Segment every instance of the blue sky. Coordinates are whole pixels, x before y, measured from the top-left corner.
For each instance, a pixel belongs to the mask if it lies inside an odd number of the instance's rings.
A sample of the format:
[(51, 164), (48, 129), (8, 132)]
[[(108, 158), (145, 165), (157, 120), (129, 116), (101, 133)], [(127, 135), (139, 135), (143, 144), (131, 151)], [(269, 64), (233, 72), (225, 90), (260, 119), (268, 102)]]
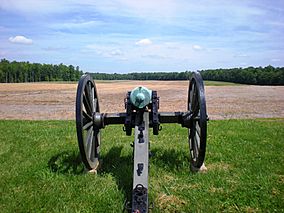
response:
[(59, 63), (78, 65), (83, 71), (119, 73), (150, 71), (176, 71), (255, 66), (284, 66), (284, 0), (201, 0), (197, 1), (189, 0), (145, 0), (141, 1), (127, 0), (100, 1), (90, 0), (0, 0), (0, 58), (11, 60), (58, 64)]

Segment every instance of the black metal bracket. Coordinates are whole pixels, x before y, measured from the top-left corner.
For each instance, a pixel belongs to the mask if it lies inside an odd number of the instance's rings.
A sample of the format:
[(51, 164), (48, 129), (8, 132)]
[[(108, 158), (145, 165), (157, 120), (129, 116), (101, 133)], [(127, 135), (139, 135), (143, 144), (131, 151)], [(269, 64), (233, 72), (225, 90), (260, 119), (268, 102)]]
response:
[(126, 135), (130, 136), (132, 132), (132, 117), (133, 107), (130, 101), (130, 93), (132, 92), (128, 92), (125, 99), (125, 103), (126, 115), (124, 125), (124, 130), (126, 134)]
[(132, 196), (132, 213), (144, 213), (148, 212), (148, 192), (147, 188), (146, 188), (141, 184), (137, 184), (135, 188), (133, 189)]
[(157, 91), (152, 91), (152, 102), (151, 113), (150, 115), (152, 119), (151, 118), (152, 123), (153, 133), (154, 135), (158, 135), (158, 134), (160, 130), (159, 126), (160, 126), (158, 110), (159, 108), (159, 97), (157, 95)]

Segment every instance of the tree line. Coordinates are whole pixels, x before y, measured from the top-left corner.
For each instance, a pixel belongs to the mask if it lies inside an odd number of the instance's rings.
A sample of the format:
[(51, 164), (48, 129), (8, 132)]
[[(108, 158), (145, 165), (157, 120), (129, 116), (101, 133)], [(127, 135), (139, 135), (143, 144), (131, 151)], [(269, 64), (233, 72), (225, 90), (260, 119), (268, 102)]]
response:
[(9, 61), (3, 58), (0, 63), (0, 83), (12, 83), (29, 82), (52, 81), (77, 81), (83, 73), (79, 68), (79, 66), (74, 67), (72, 64), (68, 66), (61, 63), (60, 65), (44, 64), (36, 63)]
[(284, 67), (278, 68), (280, 67), (275, 67), (268, 65), (270, 66), (262, 67), (253, 67), (241, 68), (225, 69), (203, 70), (202, 69), (201, 74), (204, 80), (222, 81), (238, 83), (244, 84), (263, 85), (284, 85)]
[(107, 73), (90, 73), (94, 79), (99, 80), (187, 80), (191, 74), (191, 72), (190, 71), (187, 71), (183, 72), (148, 72), (136, 73), (138, 72), (132, 73), (123, 74), (115, 73), (111, 74)]
[[(50, 81), (78, 81), (80, 77), (83, 73), (78, 66), (60, 64), (58, 65), (36, 63), (9, 61), (3, 58), (0, 62), (0, 83), (7, 83), (29, 82)], [(221, 69), (215, 69), (201, 70), (200, 72), (204, 80), (222, 81), (247, 84), (264, 85), (284, 85), (284, 67), (274, 67), (269, 65), (265, 67), (251, 67), (243, 68)], [(128, 73), (124, 74), (116, 73), (103, 73), (99, 72), (95, 73), (90, 73), (95, 80), (187, 80), (191, 77), (192, 73), (191, 71), (186, 71), (182, 72), (154, 72)]]
[[(204, 80), (221, 81), (231, 82), (238, 83), (246, 84), (263, 85), (284, 85), (284, 67), (274, 67), (269, 65), (265, 67), (251, 67), (243, 68), (223, 69), (219, 69), (201, 70), (200, 72)], [(182, 72), (157, 72), (131, 73), (123, 74), (115, 73), (111, 74), (107, 73), (90, 73), (94, 79), (101, 80), (187, 80), (191, 77), (192, 73), (191, 71), (186, 71)]]

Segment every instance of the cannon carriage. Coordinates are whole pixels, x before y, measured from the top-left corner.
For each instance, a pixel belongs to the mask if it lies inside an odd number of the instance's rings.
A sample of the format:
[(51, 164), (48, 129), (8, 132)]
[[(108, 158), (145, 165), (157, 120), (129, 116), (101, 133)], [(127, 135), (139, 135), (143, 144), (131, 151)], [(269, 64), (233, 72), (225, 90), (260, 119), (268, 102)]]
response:
[(77, 90), (76, 103), (76, 124), (78, 143), (82, 161), (87, 169), (92, 170), (97, 168), (99, 164), (100, 143), (101, 145), (100, 135), (101, 129), (108, 125), (121, 124), (126, 135), (131, 136), (134, 128), (133, 159), (133, 177), (132, 200), (130, 210), (136, 213), (148, 212), (149, 205), (148, 196), (148, 192), (149, 148), (149, 134), (151, 128), (154, 135), (158, 135), (162, 129), (160, 124), (167, 123), (178, 123), (183, 127), (188, 129), (188, 138), (190, 162), (190, 166), (192, 170), (196, 171), (203, 165), (206, 151), (206, 146), (207, 124), (208, 118), (206, 110), (206, 105), (203, 81), (200, 74), (196, 72), (192, 75), (189, 84), (187, 106), (187, 111), (183, 112), (159, 112), (159, 99), (157, 91), (150, 90), (142, 86), (137, 87), (126, 93), (125, 104), (125, 112), (113, 113), (101, 113), (100, 111), (98, 95), (95, 83), (90, 75), (83, 75), (79, 81)]

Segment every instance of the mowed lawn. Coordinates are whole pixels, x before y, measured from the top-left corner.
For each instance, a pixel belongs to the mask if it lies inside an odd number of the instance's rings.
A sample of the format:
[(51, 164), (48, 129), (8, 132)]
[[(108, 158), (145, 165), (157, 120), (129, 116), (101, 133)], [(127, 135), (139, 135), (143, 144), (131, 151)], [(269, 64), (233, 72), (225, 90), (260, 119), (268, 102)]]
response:
[[(189, 171), (188, 158), (187, 130), (182, 128), (178, 125), (163, 125), (163, 129), (158, 136), (150, 136), (152, 157), (150, 159), (149, 197), (154, 206), (153, 212), (284, 212), (284, 119), (262, 119), (260, 120), (234, 120), (210, 121), (208, 128), (208, 142), (206, 160), (206, 165), (209, 170), (205, 173), (193, 173)], [(130, 145), (134, 137), (127, 137), (122, 130), (122, 126), (110, 126), (102, 130), (101, 159), (101, 168), (96, 175), (86, 173), (80, 161), (76, 138), (75, 121), (0, 121), (0, 212), (123, 212), (125, 201), (130, 201), (132, 182), (132, 149)]]

